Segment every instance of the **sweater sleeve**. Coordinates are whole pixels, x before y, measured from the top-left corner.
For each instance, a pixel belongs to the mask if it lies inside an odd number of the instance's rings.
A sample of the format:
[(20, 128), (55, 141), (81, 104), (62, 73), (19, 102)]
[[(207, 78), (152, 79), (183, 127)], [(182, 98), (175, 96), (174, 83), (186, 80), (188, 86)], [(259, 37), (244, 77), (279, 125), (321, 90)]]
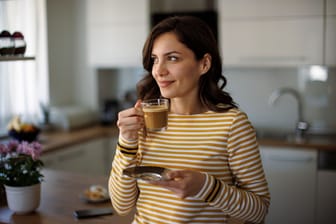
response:
[(233, 121), (228, 142), (229, 161), (230, 169), (232, 173), (234, 185), (230, 185), (219, 179), (206, 173), (206, 180), (204, 185), (200, 192), (195, 196), (215, 207), (219, 208), (232, 217), (237, 219), (254, 223), (262, 223), (268, 211), (270, 200), (270, 196), (266, 179), (264, 173), (258, 145), (256, 138), (255, 132), (245, 113), (239, 112)]
[(116, 147), (116, 153), (112, 163), (112, 168), (110, 174), (108, 187), (112, 205), (117, 213), (120, 215), (127, 215), (132, 209), (135, 205), (137, 200), (138, 194), (137, 184), (135, 179), (124, 176), (122, 173), (125, 168), (136, 166), (138, 145), (137, 141), (128, 141), (119, 136), (118, 143)]

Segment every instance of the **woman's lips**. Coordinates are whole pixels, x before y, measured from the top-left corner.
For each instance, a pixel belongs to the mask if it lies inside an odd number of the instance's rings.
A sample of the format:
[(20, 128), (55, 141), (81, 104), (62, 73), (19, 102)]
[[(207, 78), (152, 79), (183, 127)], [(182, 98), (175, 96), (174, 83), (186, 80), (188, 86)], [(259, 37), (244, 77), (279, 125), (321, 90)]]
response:
[(167, 87), (175, 81), (159, 81), (158, 83), (159, 87), (163, 88)]

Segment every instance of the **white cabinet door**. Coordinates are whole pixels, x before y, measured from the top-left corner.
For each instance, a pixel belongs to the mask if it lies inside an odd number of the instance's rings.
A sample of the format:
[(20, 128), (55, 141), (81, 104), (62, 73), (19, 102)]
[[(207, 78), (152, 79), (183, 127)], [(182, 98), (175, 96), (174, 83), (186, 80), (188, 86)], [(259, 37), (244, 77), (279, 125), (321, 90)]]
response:
[(292, 66), (312, 64), (323, 64), (323, 0), (278, 1), (272, 0), (271, 1), (259, 0), (246, 1), (240, 0), (237, 1), (231, 0), (218, 1), (219, 18), (219, 30), (221, 53), (223, 57), (223, 63), (228, 66)]
[(107, 165), (105, 160), (106, 156), (106, 139), (99, 139), (68, 147), (51, 152), (41, 156), (42, 160), (45, 164), (45, 168), (76, 172), (97, 175), (108, 175), (107, 169)]
[(327, 16), (326, 19), (326, 27), (325, 52), (326, 56), (325, 54), (326, 65), (331, 66), (336, 66), (336, 15), (332, 15), (334, 16)]
[(235, 18), (250, 18), (273, 17), (285, 17), (310, 16), (323, 15), (323, 0), (280, 0), (282, 1), (276, 0), (218, 0), (218, 7), (221, 11), (223, 17), (232, 19)]
[(90, 54), (88, 59), (90, 65), (103, 67), (112, 66), (132, 66), (141, 67), (142, 63), (141, 55), (143, 45), (148, 34), (149, 26), (149, 4), (148, 0), (139, 0), (135, 1), (131, 0), (125, 0), (121, 1), (117, 0), (102, 0), (98, 1), (94, 0), (89, 0), (87, 3), (87, 25), (88, 51)]
[(323, 17), (318, 17), (290, 19), (262, 20), (258, 21), (254, 20), (247, 21), (243, 20), (233, 21), (222, 21), (220, 27), (221, 53), (223, 57), (223, 64), (230, 66), (293, 66), (311, 64), (322, 64), (323, 56)]
[(269, 213), (266, 219), (266, 223), (273, 224), (296, 224), (300, 223), (311, 224), (315, 223), (315, 216), (317, 168), (317, 150), (297, 148), (269, 147), (263, 147), (262, 145), (261, 150), (262, 158), (266, 176), (268, 181), (271, 195), (271, 203)]
[(326, 10), (327, 16), (336, 16), (336, 1), (334, 0), (326, 0)]

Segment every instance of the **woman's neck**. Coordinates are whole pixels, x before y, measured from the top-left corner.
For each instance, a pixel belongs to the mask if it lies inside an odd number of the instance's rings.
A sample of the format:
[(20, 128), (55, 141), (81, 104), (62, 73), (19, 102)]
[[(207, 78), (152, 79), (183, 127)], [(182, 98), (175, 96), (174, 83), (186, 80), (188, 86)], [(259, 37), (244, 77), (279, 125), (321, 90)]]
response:
[(199, 101), (195, 101), (195, 102), (188, 100), (178, 99), (174, 98), (170, 100), (170, 110), (171, 112), (176, 114), (187, 115), (198, 114), (206, 112), (208, 109)]

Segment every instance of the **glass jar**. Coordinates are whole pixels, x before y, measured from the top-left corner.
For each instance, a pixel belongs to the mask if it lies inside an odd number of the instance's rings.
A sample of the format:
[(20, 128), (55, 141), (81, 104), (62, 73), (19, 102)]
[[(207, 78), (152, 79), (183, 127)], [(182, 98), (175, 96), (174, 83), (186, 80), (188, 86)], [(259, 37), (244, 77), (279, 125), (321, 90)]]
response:
[(20, 32), (17, 31), (13, 33), (12, 37), (14, 41), (15, 50), (14, 51), (14, 55), (19, 55), (23, 56), (26, 50), (26, 43), (24, 39), (24, 37), (21, 32)]
[(14, 40), (8, 31), (4, 30), (0, 33), (0, 55), (2, 56), (6, 56), (13, 55), (15, 50), (15, 45)]

